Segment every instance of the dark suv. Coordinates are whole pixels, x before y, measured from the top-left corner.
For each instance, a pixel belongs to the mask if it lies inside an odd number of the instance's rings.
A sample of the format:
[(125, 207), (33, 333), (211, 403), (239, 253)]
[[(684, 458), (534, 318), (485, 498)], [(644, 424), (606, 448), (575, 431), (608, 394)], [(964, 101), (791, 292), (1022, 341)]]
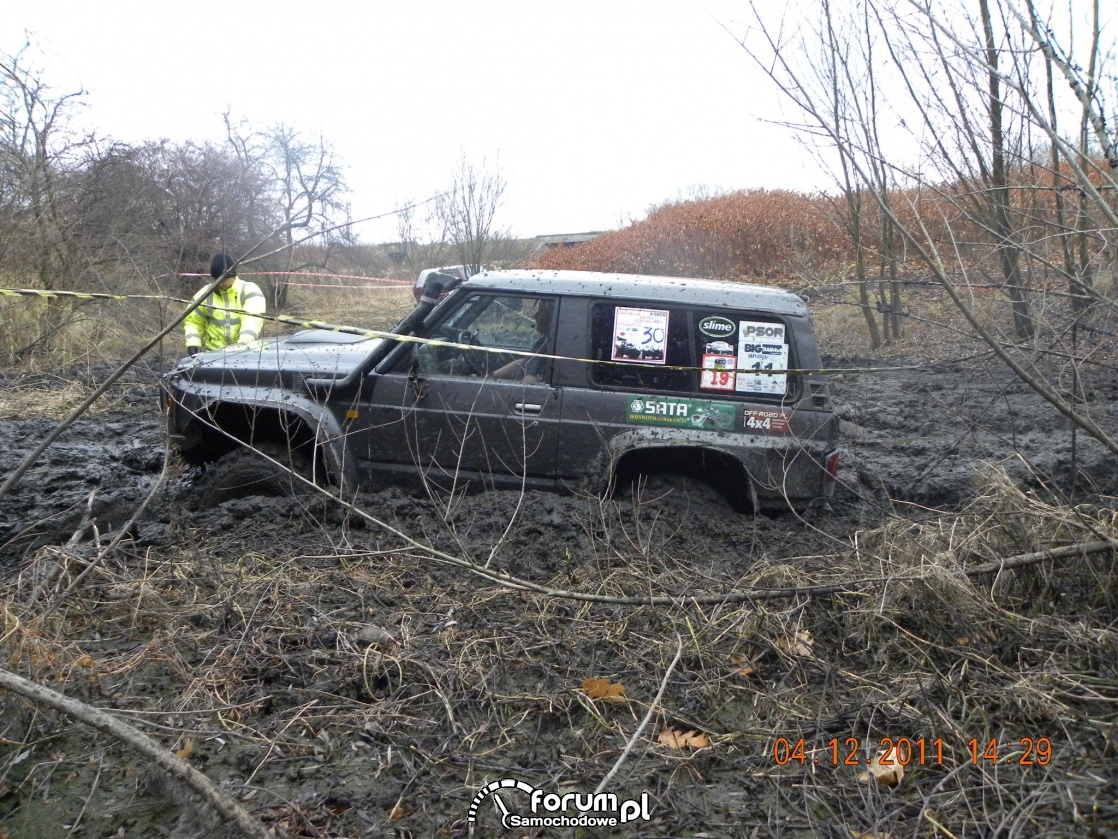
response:
[(822, 365), (806, 303), (793, 294), (772, 288), (708, 280), (575, 272), (501, 271), (479, 273), (466, 280), (436, 275), (419, 304), (386, 339), (311, 330), (242, 350), (203, 353), (184, 360), (165, 378), (170, 432), (187, 462), (210, 465), (203, 479), (216, 500), (249, 491), (246, 483), (273, 490), (290, 474), (275, 467), (275, 460), (319, 482), (344, 489), (406, 483), (443, 491), (466, 487), (543, 488), (604, 494), (640, 475), (663, 473), (700, 477), (720, 490), (739, 510), (754, 510), (760, 505), (800, 508), (833, 491), (838, 462), (837, 425), (825, 380), (811, 373)]

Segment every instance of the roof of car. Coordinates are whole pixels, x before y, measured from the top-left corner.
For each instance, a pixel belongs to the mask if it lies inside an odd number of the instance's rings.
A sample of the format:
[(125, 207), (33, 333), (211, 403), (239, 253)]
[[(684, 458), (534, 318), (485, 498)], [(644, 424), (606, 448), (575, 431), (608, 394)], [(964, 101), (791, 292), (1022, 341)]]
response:
[(576, 296), (630, 298), (705, 305), (713, 307), (757, 309), (780, 314), (807, 314), (807, 306), (799, 296), (777, 288), (720, 280), (595, 272), (539, 270), (480, 271), (464, 283), (464, 288), (523, 293), (527, 292)]

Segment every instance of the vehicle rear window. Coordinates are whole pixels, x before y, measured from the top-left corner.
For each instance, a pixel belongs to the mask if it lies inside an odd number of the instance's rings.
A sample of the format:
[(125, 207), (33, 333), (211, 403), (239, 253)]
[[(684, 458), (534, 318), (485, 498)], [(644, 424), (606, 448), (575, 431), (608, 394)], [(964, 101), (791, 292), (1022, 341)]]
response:
[(691, 351), (691, 330), (685, 312), (670, 307), (644, 304), (597, 303), (592, 308), (591, 347), (595, 364), (591, 373), (595, 384), (639, 390), (685, 392), (694, 390), (697, 382)]
[(618, 303), (598, 302), (592, 307), (591, 322), (592, 378), (595, 384), (644, 391), (706, 393), (714, 395), (785, 398), (790, 392), (789, 377), (785, 372), (792, 364), (786, 324), (767, 314), (640, 303)]

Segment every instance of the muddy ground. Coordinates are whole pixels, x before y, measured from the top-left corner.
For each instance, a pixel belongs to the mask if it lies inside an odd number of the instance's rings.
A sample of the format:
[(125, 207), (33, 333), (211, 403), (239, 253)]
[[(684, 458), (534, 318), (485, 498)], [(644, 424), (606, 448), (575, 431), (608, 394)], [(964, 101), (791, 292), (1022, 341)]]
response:
[[(165, 458), (152, 372), (133, 371), (55, 444), (0, 506), (0, 576), (6, 604), (2, 666), (121, 716), (232, 792), (256, 818), (295, 837), (599, 836), (1118, 836), (1118, 612), (1113, 553), (1100, 553), (982, 573), (989, 561), (1118, 534), (1116, 459), (984, 355), (914, 367), (900, 359), (832, 358), (833, 390), (843, 421), (842, 483), (830, 507), (805, 516), (738, 516), (698, 487), (666, 495), (656, 486), (640, 504), (541, 494), (492, 493), (440, 504), (391, 489), (360, 496), (355, 513), (311, 497), (238, 499), (213, 510), (199, 506), (192, 488), (196, 473)], [(8, 693), (0, 698), (0, 835), (122, 837), (226, 835), (191, 793), (128, 748)], [(527, 815), (530, 796), (514, 788), (485, 796), (471, 825), (470, 802), (491, 782), (512, 778), (548, 793), (591, 792), (616, 765), (605, 791), (647, 803), (650, 818), (612, 829), (500, 828), (495, 803)], [(8, 374), (0, 380), (0, 473), (8, 474), (104, 370), (78, 374)], [(897, 787), (857, 780), (885, 737), (921, 744)], [(1110, 433), (1118, 434), (1118, 372), (1095, 367), (1084, 387), (1085, 410)], [(543, 587), (606, 598), (597, 602), (516, 589), (451, 564), (459, 558)], [(651, 595), (708, 599), (654, 606), (608, 601)], [(625, 687), (621, 696), (600, 696), (582, 683), (594, 676)]]

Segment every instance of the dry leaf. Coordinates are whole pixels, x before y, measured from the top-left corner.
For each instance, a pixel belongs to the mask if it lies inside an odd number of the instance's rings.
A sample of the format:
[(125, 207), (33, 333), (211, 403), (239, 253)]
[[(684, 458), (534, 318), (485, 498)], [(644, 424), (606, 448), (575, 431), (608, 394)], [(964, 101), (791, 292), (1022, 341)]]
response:
[(814, 640), (810, 632), (805, 630), (795, 632), (790, 635), (781, 636), (775, 642), (778, 649), (789, 655), (800, 656), (806, 657), (811, 655)]
[(851, 830), (848, 829), (851, 839), (892, 839), (891, 834), (880, 832), (863, 832)]
[(192, 753), (194, 744), (193, 738), (187, 737), (180, 748), (175, 753), (178, 758), (182, 760), (187, 760)]
[(730, 654), (729, 659), (733, 675), (745, 677), (749, 677), (757, 675), (757, 669), (751, 660), (746, 656), (739, 654)]
[(964, 635), (956, 636), (955, 640), (959, 645), (964, 646), (983, 644), (992, 644), (998, 640), (998, 635), (996, 629), (988, 628), (990, 629), (980, 630), (972, 636)]
[(626, 688), (622, 683), (612, 683), (606, 678), (588, 678), (582, 682), (582, 688), (591, 699), (600, 699), (607, 702), (623, 703), (627, 701), (624, 695)]
[(659, 743), (669, 747), (682, 750), (687, 749), (697, 749), (706, 748), (711, 744), (708, 736), (695, 730), (687, 731), (686, 732), (670, 727), (663, 730), (657, 738)]
[[(867, 783), (876, 782), (883, 786), (894, 787), (901, 783), (905, 773), (903, 765), (897, 761), (897, 753), (895, 747), (883, 752), (870, 763), (867, 770), (858, 776), (859, 781)], [(889, 760), (893, 763), (882, 763), (883, 760)]]
[(410, 815), (416, 811), (407, 809), (398, 804), (389, 811), (389, 819), (393, 821), (402, 819)]

